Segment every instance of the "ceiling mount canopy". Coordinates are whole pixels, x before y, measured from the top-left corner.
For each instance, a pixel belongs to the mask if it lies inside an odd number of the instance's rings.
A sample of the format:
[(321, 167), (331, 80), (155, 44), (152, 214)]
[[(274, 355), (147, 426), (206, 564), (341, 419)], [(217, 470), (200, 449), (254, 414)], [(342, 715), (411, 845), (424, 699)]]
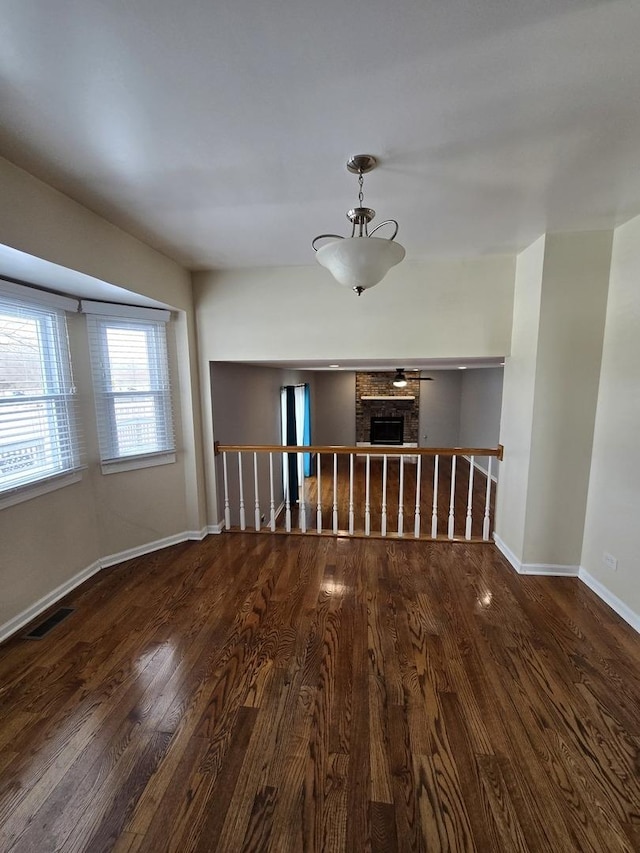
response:
[[(350, 237), (346, 238), (336, 234), (323, 234), (316, 237), (312, 243), (318, 262), (327, 268), (339, 283), (350, 287), (359, 295), (380, 282), (392, 266), (397, 264), (405, 257), (405, 249), (394, 241), (398, 231), (398, 223), (394, 220), (385, 220), (369, 232), (368, 225), (375, 216), (375, 210), (364, 206), (363, 186), (364, 180), (363, 175), (369, 172), (377, 166), (377, 160), (373, 155), (361, 154), (350, 158), (347, 163), (347, 171), (358, 175), (359, 191), (358, 206), (347, 212), (347, 218), (352, 222), (352, 232)], [(393, 232), (389, 238), (373, 237), (374, 233), (386, 225), (394, 226)], [(331, 241), (318, 248), (315, 243), (324, 239)]]

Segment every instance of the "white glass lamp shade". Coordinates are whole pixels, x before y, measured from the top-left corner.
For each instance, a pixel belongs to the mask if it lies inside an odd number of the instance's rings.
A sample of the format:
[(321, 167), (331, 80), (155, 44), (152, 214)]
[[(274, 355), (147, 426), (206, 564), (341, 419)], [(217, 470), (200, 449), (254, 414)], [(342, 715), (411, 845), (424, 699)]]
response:
[(388, 239), (372, 237), (357, 236), (352, 238), (336, 239), (318, 249), (316, 255), (318, 262), (327, 268), (339, 283), (351, 288), (368, 289), (380, 283), (391, 267), (399, 263), (405, 257), (405, 249), (397, 243)]

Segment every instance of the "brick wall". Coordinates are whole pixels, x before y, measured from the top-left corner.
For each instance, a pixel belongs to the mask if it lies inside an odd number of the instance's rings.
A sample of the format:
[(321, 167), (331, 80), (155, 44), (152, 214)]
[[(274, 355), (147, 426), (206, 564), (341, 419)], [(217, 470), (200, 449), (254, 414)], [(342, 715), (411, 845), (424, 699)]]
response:
[[(373, 373), (357, 372), (355, 384), (356, 442), (370, 442), (370, 417), (404, 417), (404, 442), (419, 442), (419, 406), (420, 382), (407, 374), (408, 382), (406, 388), (395, 388), (392, 383), (396, 372), (377, 372)], [(415, 400), (362, 401), (361, 396), (414, 396)]]

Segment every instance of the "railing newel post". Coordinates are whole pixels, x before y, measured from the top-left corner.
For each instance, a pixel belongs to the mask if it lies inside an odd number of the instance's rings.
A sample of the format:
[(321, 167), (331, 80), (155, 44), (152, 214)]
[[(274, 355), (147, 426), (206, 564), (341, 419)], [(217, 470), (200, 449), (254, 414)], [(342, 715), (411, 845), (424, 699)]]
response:
[(222, 455), (223, 459), (223, 470), (224, 492), (224, 507), (225, 529), (229, 530), (231, 526), (231, 517), (229, 495), (228, 479), (227, 460), (227, 453), (224, 451)]
[(276, 527), (275, 510), (274, 485), (273, 464), (273, 452), (270, 450), (269, 455), (270, 489), (270, 528), (272, 532), (275, 532)]
[(467, 507), (465, 529), (465, 539), (467, 540), (471, 539), (472, 527), (472, 511), (473, 489), (474, 469), (475, 459), (474, 455), (471, 455), (470, 460), (468, 492)]
[(387, 535), (387, 502), (386, 504), (387, 486), (388, 458), (386, 452), (383, 456), (382, 487), (381, 521), (381, 535), (385, 538)]
[(436, 453), (434, 460), (433, 500), (432, 505), (432, 515), (431, 538), (436, 540), (437, 536), (438, 519), (437, 515), (438, 511), (438, 498), (439, 476), (439, 455)]
[(243, 474), (242, 455), (242, 451), (238, 451), (238, 465), (239, 487), (239, 501), (240, 527), (241, 531), (246, 531), (246, 519), (245, 510), (244, 493)]
[(451, 472), (451, 478), (450, 499), (448, 523), (448, 539), (454, 539), (455, 522), (454, 511), (455, 489), (456, 469), (456, 457), (455, 453), (452, 457)]
[(404, 457), (401, 453), (399, 463), (399, 487), (398, 510), (398, 521), (397, 532), (399, 537), (402, 537), (404, 532), (403, 528), (404, 524)]
[(348, 515), (349, 535), (353, 536), (354, 530), (354, 507), (353, 498), (354, 476), (354, 454), (350, 453), (349, 484), (349, 504)]
[(333, 532), (336, 536), (338, 532), (338, 515), (337, 492), (337, 453), (334, 451), (333, 458)]
[(370, 501), (370, 454), (366, 454), (365, 492), (365, 513), (364, 517), (365, 523), (365, 536), (369, 536), (371, 531), (370, 528), (371, 524)]
[(316, 516), (317, 533), (322, 534), (322, 508), (321, 485), (321, 454), (317, 452), (317, 466), (316, 489), (317, 493)]
[(492, 458), (494, 457), (489, 456), (486, 490), (484, 515), (483, 526), (483, 540), (485, 541), (489, 540), (490, 520), (490, 504), (491, 484), (491, 480)]
[(285, 501), (285, 529), (287, 533), (290, 533), (292, 528), (291, 519), (290, 481), (289, 474), (289, 464), (288, 453), (284, 452), (283, 455), (283, 461)]
[(419, 453), (417, 457), (416, 468), (416, 495), (414, 521), (414, 538), (420, 538), (421, 517), (420, 502), (421, 470), (421, 461), (422, 457)]

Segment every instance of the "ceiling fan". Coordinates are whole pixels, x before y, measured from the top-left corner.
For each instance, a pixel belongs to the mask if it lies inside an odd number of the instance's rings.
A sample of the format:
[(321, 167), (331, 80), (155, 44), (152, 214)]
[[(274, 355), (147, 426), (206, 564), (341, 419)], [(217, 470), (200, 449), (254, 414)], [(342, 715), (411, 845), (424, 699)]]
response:
[[(398, 388), (402, 388), (406, 387), (408, 381), (405, 372), (405, 368), (397, 368), (396, 373), (393, 379), (393, 386)], [(419, 381), (433, 381), (433, 377), (428, 377), (412, 376), (411, 379)]]

